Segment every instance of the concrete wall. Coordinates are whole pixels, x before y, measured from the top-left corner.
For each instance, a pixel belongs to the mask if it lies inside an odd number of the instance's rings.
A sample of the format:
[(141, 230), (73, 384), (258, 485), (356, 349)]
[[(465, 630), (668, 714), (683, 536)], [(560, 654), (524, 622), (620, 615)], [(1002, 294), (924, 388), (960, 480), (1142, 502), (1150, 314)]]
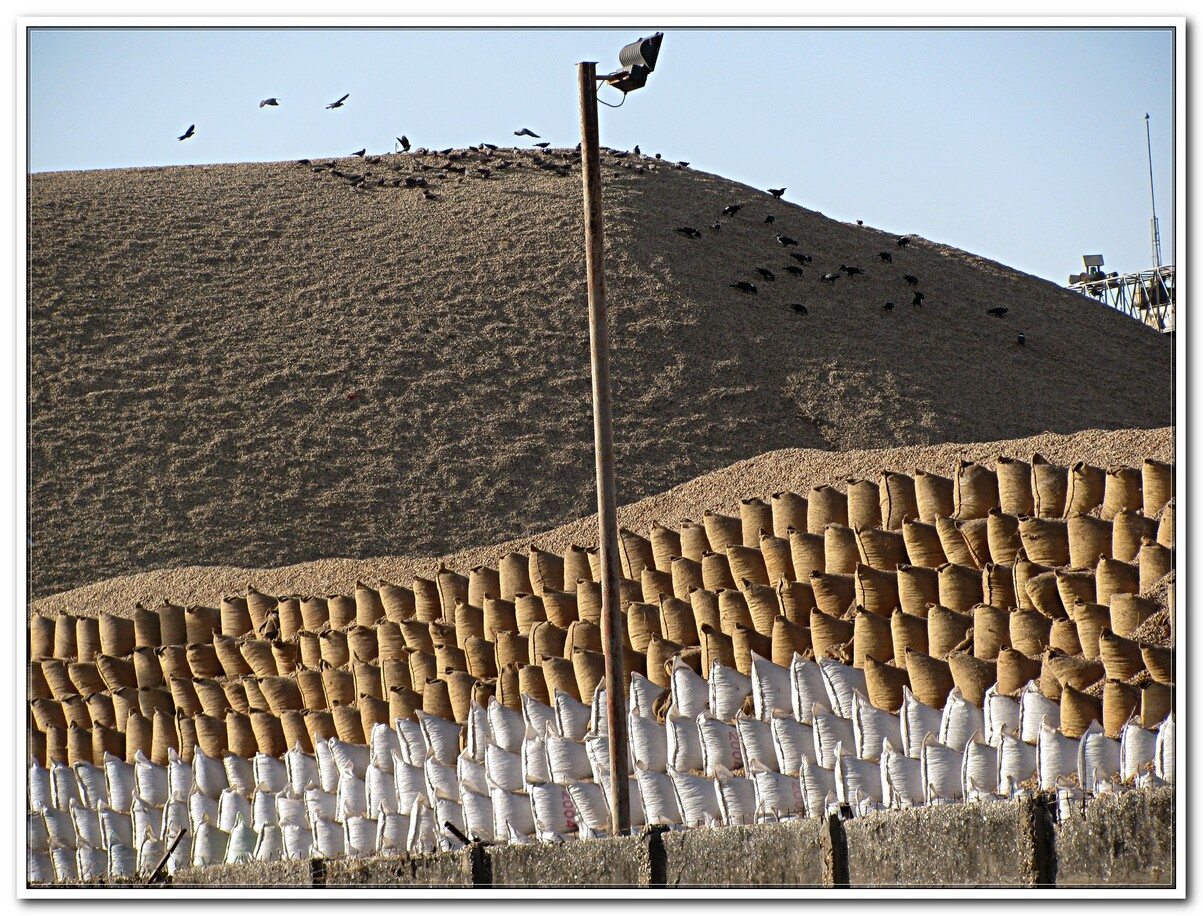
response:
[(702, 887), (709, 886), (796, 886), (813, 887), (829, 885), (834, 881), (829, 863), (831, 850), (825, 819), (806, 819), (776, 824), (751, 827), (741, 826), (666, 832), (662, 837), (666, 886)]
[(1104, 795), (1096, 797), (1086, 805), (1085, 810), (1063, 819), (1057, 827), (1055, 841), (1055, 883), (1059, 886), (1091, 886), (1103, 882), (1110, 886), (1140, 885), (1145, 886), (1169, 886), (1174, 884), (1175, 818), (1173, 789), (1164, 788), (1115, 796)]

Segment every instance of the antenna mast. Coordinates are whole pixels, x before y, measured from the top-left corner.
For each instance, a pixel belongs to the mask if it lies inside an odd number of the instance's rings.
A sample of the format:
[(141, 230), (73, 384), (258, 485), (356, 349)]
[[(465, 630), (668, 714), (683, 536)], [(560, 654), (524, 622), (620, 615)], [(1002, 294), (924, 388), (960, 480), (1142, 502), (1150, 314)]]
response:
[(1150, 192), (1152, 208), (1152, 242), (1153, 266), (1156, 271), (1161, 265), (1161, 251), (1158, 221), (1156, 215), (1151, 152), (1151, 139), (1149, 123), (1149, 115), (1146, 111), (1145, 117), (1146, 125), (1146, 136), (1148, 155), (1150, 186)]

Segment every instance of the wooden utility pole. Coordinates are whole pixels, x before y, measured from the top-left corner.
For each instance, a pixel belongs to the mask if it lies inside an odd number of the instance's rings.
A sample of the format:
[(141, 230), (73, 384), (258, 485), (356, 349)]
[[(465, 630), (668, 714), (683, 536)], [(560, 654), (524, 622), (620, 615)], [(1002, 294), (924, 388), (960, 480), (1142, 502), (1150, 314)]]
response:
[(626, 695), (624, 689), (623, 619), (619, 607), (619, 566), (609, 358), (610, 344), (604, 274), (604, 248), (598, 120), (596, 62), (578, 63), (582, 142), (582, 163), (586, 254), (600, 546), (602, 608), (602, 639), (606, 665), (605, 682), (610, 765), (611, 835), (629, 835), (631, 824), (629, 786)]

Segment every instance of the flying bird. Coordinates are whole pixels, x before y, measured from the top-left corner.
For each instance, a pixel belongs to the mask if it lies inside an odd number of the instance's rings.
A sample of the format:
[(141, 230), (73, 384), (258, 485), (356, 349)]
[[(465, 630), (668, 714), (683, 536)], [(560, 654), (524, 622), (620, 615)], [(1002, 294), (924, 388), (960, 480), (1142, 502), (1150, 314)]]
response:
[(805, 315), (808, 314), (808, 310), (806, 306), (802, 304), (796, 303), (792, 303), (789, 307), (799, 314)]
[(909, 275), (904, 275), (902, 279), (910, 285), (915, 286), (919, 284), (919, 280), (916, 276), (907, 274)]
[(341, 107), (349, 96), (349, 92), (336, 101), (326, 106), (327, 110), (331, 109), (335, 109)]
[(897, 238), (897, 246), (901, 248), (906, 246), (911, 240), (907, 237), (903, 236)]
[(677, 227), (676, 231), (694, 239), (702, 237), (702, 233), (697, 228), (687, 227)]
[(917, 306), (921, 306), (925, 297), (922, 292), (916, 291), (912, 300), (912, 305)]
[(181, 141), (191, 138), (194, 134), (195, 129), (195, 125), (193, 124), (186, 130), (184, 134), (177, 138), (180, 142)]
[(756, 271), (766, 280), (771, 281), (775, 280), (775, 276), (772, 271), (764, 268), (756, 268)]
[(540, 136), (529, 129), (524, 127), (521, 130), (513, 132), (515, 136), (527, 136), (538, 140)]
[(742, 205), (730, 205), (723, 209), (723, 215), (729, 215), (727, 216), (735, 215), (742, 207)]
[(270, 106), (275, 107), (279, 105), (279, 101), (276, 97), (272, 97), (260, 101), (259, 106), (261, 108), (266, 106)]
[(409, 151), (411, 147), (410, 141), (408, 140), (407, 136), (403, 135), (401, 137), (397, 138), (397, 142), (405, 152)]
[(987, 313), (996, 317), (1001, 317), (1009, 311), (1008, 307), (1002, 306), (987, 309)]
[(880, 259), (884, 262), (892, 262), (892, 256), (890, 252), (880, 252), (879, 255)]
[(783, 247), (796, 246), (800, 243), (795, 240), (785, 235), (777, 234), (776, 239)]
[(775, 189), (769, 188), (768, 191), (774, 198), (780, 199), (786, 191), (786, 188)]
[(739, 281), (730, 285), (730, 286), (743, 292), (753, 294), (757, 293), (757, 288), (754, 284), (744, 281)]

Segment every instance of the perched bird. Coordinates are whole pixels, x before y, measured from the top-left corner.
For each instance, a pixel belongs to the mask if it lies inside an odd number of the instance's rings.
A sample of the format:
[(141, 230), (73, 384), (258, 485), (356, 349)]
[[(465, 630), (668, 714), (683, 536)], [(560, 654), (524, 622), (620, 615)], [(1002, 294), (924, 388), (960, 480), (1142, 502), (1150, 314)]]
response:
[(481, 146), (482, 148), (486, 148), (491, 151), (494, 151), (498, 149), (498, 146), (493, 144), (487, 143), (482, 143)]
[(641, 155), (640, 147), (637, 145), (633, 148), (632, 153), (637, 156)]
[(688, 167), (690, 163), (687, 161), (680, 161), (676, 164), (682, 167)]
[(539, 135), (535, 133), (529, 129), (524, 127), (521, 130), (513, 132), (515, 136), (527, 136), (532, 138), (539, 139)]
[(904, 281), (913, 286), (918, 285), (919, 279), (913, 275), (907, 275), (903, 276)]
[(550, 143), (546, 141), (538, 142), (533, 145), (541, 149), (545, 149), (549, 147)]
[(767, 191), (775, 198), (780, 199), (786, 191), (786, 188), (774, 189), (771, 188)]
[(656, 153), (655, 155), (654, 153), (654, 158), (658, 160), (662, 159), (662, 157), (660, 153)]
[(800, 263), (807, 264), (812, 263), (812, 257), (806, 254), (792, 253), (789, 255)]
[(326, 106), (326, 110), (342, 107), (344, 103), (349, 96), (349, 92), (336, 101)]
[(849, 277), (856, 274), (862, 274), (865, 272), (858, 267), (841, 264), (839, 270), (846, 273)]
[(366, 148), (362, 149), (351, 154), (351, 155), (359, 157), (364, 157), (366, 153)]
[(721, 231), (722, 224), (717, 222), (710, 227), (714, 231)]
[(820, 282), (828, 282), (833, 283), (839, 279), (839, 273), (826, 273), (820, 277)]
[(784, 235), (779, 234), (775, 236), (777, 241), (784, 247), (792, 246), (796, 246), (799, 244), (796, 240)]
[(191, 125), (185, 132), (184, 134), (177, 138), (180, 142), (181, 141), (191, 138), (194, 134), (195, 129), (195, 125)]
[(772, 281), (775, 280), (775, 276), (772, 271), (764, 268), (756, 268), (756, 271), (766, 280)]
[(695, 228), (689, 227), (677, 227), (676, 231), (694, 239), (701, 238), (702, 234), (700, 231)]
[(767, 215), (766, 216), (764, 221), (767, 225), (775, 221), (775, 216), (771, 214)]
[(987, 309), (987, 313), (996, 317), (1001, 317), (1009, 311), (1008, 307), (1002, 306)]
[(261, 108), (266, 106), (270, 106), (275, 107), (279, 105), (279, 101), (276, 97), (273, 97), (260, 101), (259, 106)]
[(808, 310), (806, 306), (802, 304), (797, 303), (793, 303), (789, 306), (796, 312), (803, 315), (808, 314)]
[(890, 252), (880, 252), (879, 255), (880, 259), (884, 262), (892, 262), (892, 256)]
[(1022, 346), (1026, 344), (1026, 334), (1020, 333), (1017, 337), (1017, 345)]
[(405, 152), (409, 152), (411, 145), (406, 135), (401, 135), (403, 136), (397, 138), (397, 142)]
[(903, 236), (897, 238), (897, 246), (901, 248), (906, 246), (911, 240), (907, 237)]
[(730, 205), (723, 209), (723, 215), (729, 215), (727, 216), (735, 215), (742, 207), (742, 205)]
[(804, 275), (804, 271), (796, 265), (789, 265), (784, 267), (785, 271), (793, 275)]
[(439, 198), (432, 192), (428, 190), (423, 190), (423, 197), (428, 200), (438, 200)]
[(888, 301), (881, 307), (886, 311), (892, 311), (894, 308), (894, 301)]
[(744, 281), (739, 281), (730, 285), (730, 286), (743, 292), (753, 294), (757, 293), (757, 288), (754, 284)]
[(859, 226), (863, 226), (863, 220), (858, 219), (857, 221), (856, 219), (856, 224)]
[(305, 158), (297, 160), (298, 164), (305, 165), (310, 165), (312, 160), (306, 159), (308, 158)]
[(916, 291), (912, 300), (912, 305), (917, 306), (921, 306), (925, 297), (922, 292)]

